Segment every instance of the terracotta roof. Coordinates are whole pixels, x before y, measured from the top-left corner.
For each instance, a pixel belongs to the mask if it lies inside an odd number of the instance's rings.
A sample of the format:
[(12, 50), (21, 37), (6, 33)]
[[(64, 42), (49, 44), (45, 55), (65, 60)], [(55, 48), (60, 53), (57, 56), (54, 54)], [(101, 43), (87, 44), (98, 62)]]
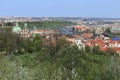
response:
[(74, 26), (74, 28), (78, 29), (85, 28), (83, 26)]
[(120, 51), (120, 47), (114, 47), (116, 48), (111, 48), (116, 51)]
[(116, 41), (119, 43), (120, 43), (120, 40)]
[(102, 47), (100, 48), (102, 51), (106, 51), (108, 49), (106, 48)]
[(74, 43), (75, 42), (74, 38), (68, 38), (70, 39), (65, 39), (68, 41)]

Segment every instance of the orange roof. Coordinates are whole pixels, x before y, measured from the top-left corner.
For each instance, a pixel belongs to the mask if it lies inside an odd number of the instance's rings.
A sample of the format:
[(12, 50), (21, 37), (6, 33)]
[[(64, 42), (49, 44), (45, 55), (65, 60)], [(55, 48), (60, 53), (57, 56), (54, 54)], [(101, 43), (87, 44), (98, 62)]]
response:
[(110, 43), (115, 43), (117, 41), (109, 40), (107, 41)]
[(118, 51), (120, 51), (120, 47), (117, 47), (113, 48), (113, 50)]
[(120, 43), (120, 40), (116, 41), (119, 43)]
[(101, 47), (100, 49), (103, 51), (106, 51), (108, 49), (106, 48)]
[(44, 30), (33, 30), (35, 31), (31, 31), (34, 32), (44, 32)]
[(72, 38), (68, 38), (70, 39), (65, 39), (68, 41), (74, 43), (76, 41)]
[(83, 28), (83, 26), (74, 26), (74, 28), (79, 29)]
[(44, 32), (46, 30), (37, 30), (37, 32)]

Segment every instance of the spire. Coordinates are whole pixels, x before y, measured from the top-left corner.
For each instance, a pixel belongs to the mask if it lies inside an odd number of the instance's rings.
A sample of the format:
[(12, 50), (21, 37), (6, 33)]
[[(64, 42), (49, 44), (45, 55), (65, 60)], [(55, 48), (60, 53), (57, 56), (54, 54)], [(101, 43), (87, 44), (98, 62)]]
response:
[(20, 26), (19, 25), (17, 21), (16, 23), (16, 27)]
[(36, 26), (34, 26), (33, 29), (36, 30), (37, 30)]
[(24, 28), (25, 29), (27, 29), (27, 23), (25, 21)]

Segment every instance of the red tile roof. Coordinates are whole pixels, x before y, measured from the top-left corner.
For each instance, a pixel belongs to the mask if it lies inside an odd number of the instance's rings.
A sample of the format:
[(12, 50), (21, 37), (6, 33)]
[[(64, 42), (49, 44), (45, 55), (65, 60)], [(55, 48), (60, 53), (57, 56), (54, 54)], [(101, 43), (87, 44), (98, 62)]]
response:
[(74, 26), (74, 28), (79, 29), (83, 28), (83, 26)]

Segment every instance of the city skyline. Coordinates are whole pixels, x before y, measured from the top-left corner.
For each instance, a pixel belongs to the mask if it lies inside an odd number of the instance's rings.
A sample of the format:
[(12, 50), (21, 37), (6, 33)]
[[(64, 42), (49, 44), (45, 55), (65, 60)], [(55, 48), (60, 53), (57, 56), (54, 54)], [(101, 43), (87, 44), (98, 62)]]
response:
[(113, 18), (120, 18), (120, 13), (119, 9), (120, 5), (119, 6), (120, 1), (118, 0), (99, 0), (101, 1), (95, 0), (89, 0), (91, 1), (85, 0), (63, 0), (59, 1), (53, 0), (43, 0), (45, 1), (37, 0), (19, 0), (21, 1), (15, 0), (1, 0), (0, 3), (1, 3), (0, 8), (1, 12), (0, 10), (0, 16), (28, 16), (33, 17), (31, 16), (38, 17), (67, 17), (71, 16), (72, 17), (103, 17), (110, 18), (108, 17)]

